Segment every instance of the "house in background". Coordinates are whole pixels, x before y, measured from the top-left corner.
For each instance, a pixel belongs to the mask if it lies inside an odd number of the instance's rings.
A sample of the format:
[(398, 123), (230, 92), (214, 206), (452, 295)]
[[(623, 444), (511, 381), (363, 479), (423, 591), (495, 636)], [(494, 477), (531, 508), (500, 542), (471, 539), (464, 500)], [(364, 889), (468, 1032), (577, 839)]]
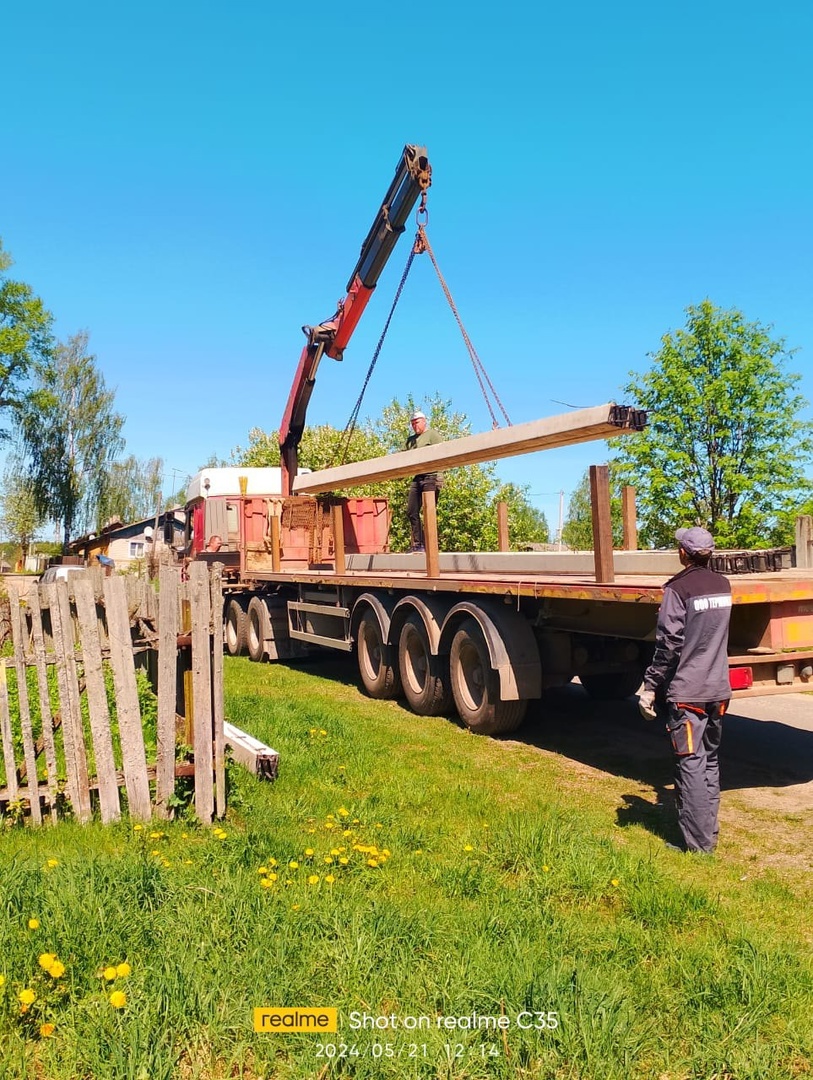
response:
[(184, 544), (185, 515), (183, 509), (176, 508), (158, 515), (157, 530), (155, 517), (128, 524), (117, 521), (108, 523), (99, 533), (91, 533), (72, 542), (69, 546), (69, 552), (91, 565), (97, 555), (105, 555), (113, 560), (117, 569), (124, 569), (149, 559), (161, 561), (165, 551), (170, 551), (174, 559), (182, 549)]

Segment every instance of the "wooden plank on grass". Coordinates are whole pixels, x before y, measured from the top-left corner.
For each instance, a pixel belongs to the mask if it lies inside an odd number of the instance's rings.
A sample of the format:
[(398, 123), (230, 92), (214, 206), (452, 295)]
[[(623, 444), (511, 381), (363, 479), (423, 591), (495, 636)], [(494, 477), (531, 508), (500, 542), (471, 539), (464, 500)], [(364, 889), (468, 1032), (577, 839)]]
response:
[(168, 818), (171, 812), (170, 801), (174, 793), (175, 775), (175, 726), (177, 683), (177, 640), (179, 621), (179, 569), (163, 564), (159, 571), (158, 644), (157, 757), (155, 806), (157, 815), (162, 818)]
[(104, 578), (104, 597), (110, 643), (110, 656), (113, 673), (124, 777), (130, 816), (137, 820), (148, 820), (151, 815), (150, 795), (142, 727), (136, 680), (126, 592), (123, 578), (117, 575)]
[(121, 820), (121, 811), (108, 704), (104, 676), (96, 605), (91, 580), (78, 574), (73, 585), (87, 694), (88, 708), (99, 796), (99, 805), (102, 822), (107, 823)]
[(56, 658), (57, 677), (66, 767), (66, 782), (68, 794), (77, 820), (87, 822), (91, 816), (87, 762), (80, 705), (80, 698), (74, 648), (74, 638), (67, 584), (63, 579), (44, 587), (49, 609), (54, 650)]
[(198, 818), (205, 823), (210, 823), (214, 812), (213, 789), (213, 742), (211, 688), (210, 618), (211, 610), (207, 567), (201, 562), (195, 561), (191, 564), (189, 581), (192, 628), (193, 735), (193, 744), (195, 764), (195, 808)]
[(212, 630), (212, 690), (211, 695), (213, 715), (214, 739), (215, 807), (215, 816), (222, 819), (225, 815), (226, 807), (224, 709), (223, 634), (223, 623), (222, 564), (214, 562), (210, 575), (211, 618)]
[(433, 445), (297, 476), (292, 483), (295, 494), (317, 493), (499, 459), (526, 453), (627, 434), (636, 429), (618, 422), (618, 417), (627, 417), (630, 425), (644, 426), (645, 414), (608, 403), (602, 405), (448, 441)]
[(7, 677), (6, 658), (0, 658), (0, 736), (2, 743), (3, 758), (7, 792), (11, 800), (16, 800), (18, 796), (18, 785), (10, 716)]
[(51, 705), (41, 607), (40, 588), (34, 588), (29, 594), (28, 600), (32, 624), (32, 642), (36, 668), (40, 713), (42, 721), (42, 743), (45, 754), (47, 779), (51, 819), (57, 821), (57, 766), (54, 733), (54, 720)]
[(9, 588), (9, 601), (15, 664), (17, 680), (18, 705), (24, 756), (29, 787), (29, 801), (32, 823), (41, 824), (42, 816), (37, 786), (37, 768), (28, 691), (25, 649), (25, 640), (27, 636), (27, 627), (22, 616), (21, 605), (25, 602), (16, 588)]

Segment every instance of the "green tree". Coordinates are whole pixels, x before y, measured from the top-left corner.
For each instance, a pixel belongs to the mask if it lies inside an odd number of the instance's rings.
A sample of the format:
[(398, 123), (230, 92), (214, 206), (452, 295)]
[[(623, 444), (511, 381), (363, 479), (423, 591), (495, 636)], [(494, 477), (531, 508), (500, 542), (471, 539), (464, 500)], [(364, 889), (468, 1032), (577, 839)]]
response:
[(798, 418), (806, 401), (794, 391), (800, 377), (785, 370), (791, 354), (783, 339), (772, 338), (769, 327), (747, 321), (738, 310), (721, 310), (707, 300), (686, 309), (686, 327), (666, 334), (648, 372), (631, 374), (625, 392), (649, 412), (649, 425), (643, 433), (614, 442), (619, 479), (636, 487), (642, 541), (657, 546), (674, 545), (674, 528), (695, 523), (708, 528), (722, 547), (754, 547), (789, 542), (787, 516), (811, 493), (804, 471), (813, 450), (813, 425)]
[(114, 391), (107, 389), (95, 357), (87, 352), (88, 334), (82, 331), (56, 347), (52, 360), (39, 366), (37, 388), (23, 410), (21, 426), (32, 488), (39, 511), (62, 525), (63, 544), (66, 548), (72, 536), (95, 523), (110, 468), (123, 446), (121, 434), (124, 418), (113, 409)]
[[(438, 527), (440, 548), (449, 551), (472, 551), (493, 550), (497, 543), (496, 503), (503, 497), (509, 504), (509, 523), (512, 545), (517, 548), (528, 542), (545, 542), (548, 538), (548, 528), (544, 515), (529, 504), (526, 489), (513, 485), (501, 485), (496, 475), (496, 466), (492, 463), (448, 470), (438, 504)], [(345, 460), (358, 461), (402, 450), (410, 430), (409, 418), (418, 404), (410, 397), (404, 402), (392, 401), (377, 419), (368, 420), (354, 431)], [(387, 497), (391, 510), (390, 546), (393, 551), (404, 551), (409, 549), (409, 527), (405, 510), (410, 479), (404, 478), (353, 488), (352, 495), (358, 497)], [(321, 469), (342, 463), (342, 433), (327, 424), (305, 429), (299, 455), (300, 467)], [(247, 449), (237, 447), (231, 454), (233, 464), (247, 466), (279, 465), (278, 431), (268, 433), (252, 429)], [(470, 426), (464, 414), (452, 412), (450, 404), (436, 396), (423, 402), (421, 406), (429, 418), (429, 424), (445, 438), (455, 438), (470, 434)]]
[(96, 514), (96, 527), (100, 528), (107, 521), (116, 517), (126, 523), (142, 520), (154, 514), (162, 500), (161, 492), (164, 467), (162, 458), (140, 460), (131, 454), (125, 458), (112, 463), (104, 481)]
[[(587, 470), (570, 496), (566, 515), (562, 528), (562, 542), (570, 548), (583, 551), (593, 549), (593, 541), (592, 507), (589, 470)], [(613, 541), (613, 546), (621, 548), (623, 541), (623, 532), (621, 486), (616, 475), (617, 469), (610, 462), (609, 469), (611, 517)]]
[[(25, 399), (29, 376), (34, 368), (48, 359), (52, 344), (51, 332), (52, 316), (28, 285), (10, 279), (6, 274), (12, 263), (11, 257), (4, 251), (0, 240), (0, 415), (9, 410), (16, 413)], [(8, 432), (0, 428), (0, 439), (8, 438)]]
[(26, 478), (20, 470), (19, 461), (13, 456), (3, 475), (3, 491), (0, 497), (0, 530), (6, 539), (12, 543), (19, 553), (20, 558), (24, 561), (38, 532), (45, 522), (43, 516), (38, 510), (32, 489)]

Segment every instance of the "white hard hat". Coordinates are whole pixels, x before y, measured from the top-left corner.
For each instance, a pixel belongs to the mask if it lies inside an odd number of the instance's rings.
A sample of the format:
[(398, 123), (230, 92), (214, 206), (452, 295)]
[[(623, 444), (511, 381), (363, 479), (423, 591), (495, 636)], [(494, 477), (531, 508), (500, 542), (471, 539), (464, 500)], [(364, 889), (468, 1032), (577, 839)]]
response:
[(426, 419), (425, 413), (419, 410), (416, 410), (411, 417), (411, 422), (420, 419)]

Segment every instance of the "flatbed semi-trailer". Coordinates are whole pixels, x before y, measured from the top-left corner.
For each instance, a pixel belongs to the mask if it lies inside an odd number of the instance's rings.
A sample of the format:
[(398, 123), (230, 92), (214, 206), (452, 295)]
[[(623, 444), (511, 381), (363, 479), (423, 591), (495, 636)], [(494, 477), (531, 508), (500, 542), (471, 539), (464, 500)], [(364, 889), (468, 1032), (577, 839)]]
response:
[[(427, 576), (425, 555), (363, 554), (345, 556), (343, 573), (328, 564), (270, 567), (268, 544), (243, 545), (237, 578), (226, 598), (227, 645), (232, 653), (246, 649), (254, 660), (293, 658), (324, 647), (354, 654), (365, 691), (377, 698), (403, 696), (413, 711), (424, 716), (456, 712), (471, 730), (487, 734), (514, 730), (522, 722), (528, 702), (541, 697), (546, 689), (578, 678), (592, 697), (619, 699), (635, 693), (653, 651), (657, 613), (665, 581), (681, 568), (676, 552), (615, 552), (615, 581), (597, 582), (577, 553), (440, 553), (437, 573)], [(731, 577), (733, 600), (729, 658), (734, 696), (813, 690), (813, 570), (790, 568)]]

